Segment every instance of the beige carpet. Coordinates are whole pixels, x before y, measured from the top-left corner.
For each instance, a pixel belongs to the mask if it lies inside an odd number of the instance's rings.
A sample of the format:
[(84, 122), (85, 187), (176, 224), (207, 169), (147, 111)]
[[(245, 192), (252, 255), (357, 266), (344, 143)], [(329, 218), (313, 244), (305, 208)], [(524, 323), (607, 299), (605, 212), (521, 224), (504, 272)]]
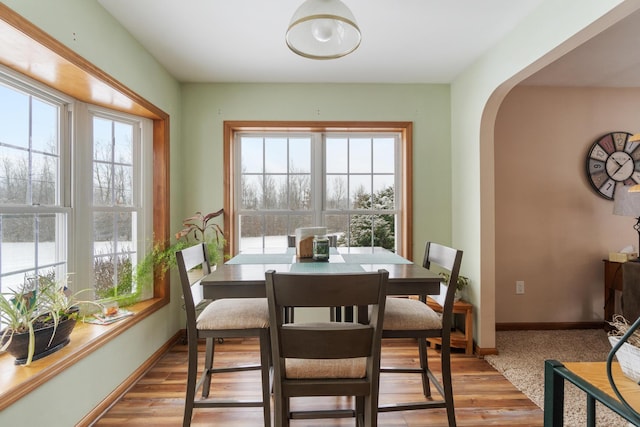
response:
[[(499, 354), (484, 357), (488, 362), (500, 372), (513, 384), (542, 409), (544, 405), (544, 360), (554, 359), (564, 362), (593, 361), (605, 361), (608, 353), (611, 348), (605, 330), (592, 330), (530, 331), (498, 331), (496, 337), (496, 344)], [(565, 382), (565, 427), (581, 427), (586, 425), (586, 394), (571, 384)], [(608, 427), (627, 427), (627, 422), (607, 408), (597, 402), (596, 412), (597, 426)]]

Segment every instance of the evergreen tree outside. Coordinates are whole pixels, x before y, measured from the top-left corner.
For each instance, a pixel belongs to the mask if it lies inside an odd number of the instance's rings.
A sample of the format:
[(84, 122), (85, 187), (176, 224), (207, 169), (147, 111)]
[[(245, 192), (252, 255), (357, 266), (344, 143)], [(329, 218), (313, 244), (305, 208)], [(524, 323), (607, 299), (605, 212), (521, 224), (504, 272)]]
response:
[[(391, 213), (389, 214), (355, 214), (351, 216), (349, 224), (350, 231), (349, 235), (343, 235), (338, 240), (338, 246), (351, 246), (358, 247), (377, 246), (394, 251), (395, 245), (395, 215)], [(392, 185), (371, 194), (365, 192), (363, 188), (358, 189), (354, 198), (354, 203), (353, 208), (359, 210), (390, 210), (394, 209), (394, 191)]]

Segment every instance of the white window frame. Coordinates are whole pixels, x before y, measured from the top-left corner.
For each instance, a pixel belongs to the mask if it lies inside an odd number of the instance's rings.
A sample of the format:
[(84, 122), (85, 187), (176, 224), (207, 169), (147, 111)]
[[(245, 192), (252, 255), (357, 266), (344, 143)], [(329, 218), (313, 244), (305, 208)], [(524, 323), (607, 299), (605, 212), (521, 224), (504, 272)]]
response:
[[(275, 130), (260, 130), (258, 131), (243, 131), (235, 132), (233, 137), (234, 181), (235, 182), (233, 199), (235, 202), (233, 212), (235, 216), (233, 234), (238, 237), (237, 247), (240, 247), (241, 222), (239, 217), (250, 215), (260, 216), (269, 215), (305, 215), (310, 214), (312, 218), (312, 226), (325, 226), (325, 215), (386, 215), (393, 214), (396, 219), (394, 226), (395, 244), (393, 250), (397, 252), (402, 246), (402, 232), (400, 232), (401, 211), (403, 190), (403, 159), (404, 151), (401, 146), (401, 133), (397, 131), (377, 131), (344, 132), (334, 131), (285, 132)], [(311, 199), (312, 209), (308, 211), (296, 211), (269, 209), (246, 210), (241, 208), (242, 196), (241, 139), (246, 136), (252, 136), (276, 138), (291, 138), (309, 136), (311, 143)], [(394, 138), (394, 201), (395, 209), (389, 210), (327, 209), (325, 185), (326, 181), (326, 160), (325, 139), (328, 135), (333, 138), (344, 138), (348, 139), (361, 138)], [(263, 234), (262, 247), (266, 250), (265, 240)], [(265, 154), (263, 150), (263, 165)], [(372, 172), (368, 174), (374, 176)]]
[[(93, 242), (92, 151), (92, 137), (91, 132), (92, 114), (114, 120), (127, 122), (133, 124), (139, 139), (136, 144), (139, 148), (134, 155), (134, 195), (134, 207), (129, 209), (138, 211), (136, 237), (137, 237), (136, 256), (139, 261), (151, 247), (153, 236), (153, 122), (149, 119), (115, 111), (75, 100), (10, 69), (0, 66), (0, 81), (15, 90), (22, 91), (60, 106), (59, 154), (60, 158), (59, 174), (60, 192), (58, 206), (0, 205), (0, 213), (66, 213), (66, 224), (62, 220), (58, 227), (68, 237), (58, 242), (57, 249), (61, 259), (66, 259), (66, 265), (57, 270), (59, 280), (68, 277), (69, 287), (73, 292), (93, 288)], [(153, 288), (141, 298), (144, 299), (153, 297)], [(85, 299), (92, 297), (83, 292), (80, 298)]]

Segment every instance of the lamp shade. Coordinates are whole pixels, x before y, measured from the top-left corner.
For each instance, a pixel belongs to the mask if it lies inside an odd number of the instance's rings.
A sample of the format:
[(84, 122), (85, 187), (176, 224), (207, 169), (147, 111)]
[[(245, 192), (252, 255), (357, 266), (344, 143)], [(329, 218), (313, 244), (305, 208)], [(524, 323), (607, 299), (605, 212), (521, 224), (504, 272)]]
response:
[(306, 0), (295, 12), (286, 33), (286, 43), (293, 52), (304, 57), (314, 59), (335, 59), (346, 55), (354, 51), (361, 43), (361, 34), (354, 16), (347, 6), (341, 0)]
[(640, 193), (636, 192), (630, 192), (630, 186), (617, 186), (614, 198), (614, 202), (613, 213), (616, 215), (629, 216), (639, 218), (640, 216)]

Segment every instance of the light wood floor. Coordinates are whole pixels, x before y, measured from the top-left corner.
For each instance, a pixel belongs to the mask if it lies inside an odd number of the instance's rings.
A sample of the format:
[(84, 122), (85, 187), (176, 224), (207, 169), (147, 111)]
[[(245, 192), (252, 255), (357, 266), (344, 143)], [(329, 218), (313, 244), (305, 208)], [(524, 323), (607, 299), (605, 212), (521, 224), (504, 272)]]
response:
[[(457, 425), (462, 426), (526, 426), (531, 427), (543, 425), (543, 412), (485, 361), (474, 356), (468, 356), (454, 350), (452, 363)], [(139, 425), (172, 426), (181, 426), (186, 379), (187, 347), (178, 343), (118, 402), (96, 422), (95, 426), (135, 426)], [(215, 425), (229, 427), (263, 426), (261, 408), (225, 408), (221, 409), (195, 409), (191, 426)], [(257, 371), (221, 375), (212, 382), (212, 397), (260, 399), (259, 376)], [(416, 375), (383, 373), (381, 377), (380, 400), (382, 404), (391, 402), (414, 401), (422, 398), (420, 378)], [(383, 427), (402, 427), (447, 426), (445, 410), (433, 409), (379, 414), (379, 425)], [(217, 347), (216, 364), (235, 364), (258, 363), (257, 341), (249, 340), (227, 340)], [(418, 356), (416, 346), (407, 340), (386, 341), (383, 345), (382, 365), (412, 365)], [(291, 426), (315, 427), (354, 426), (354, 419), (336, 420), (293, 420)], [(349, 398), (316, 398), (309, 400), (293, 400), (292, 407), (312, 406), (319, 409), (323, 405), (348, 405)], [(429, 349), (431, 367), (435, 368), (439, 363), (437, 351)]]

